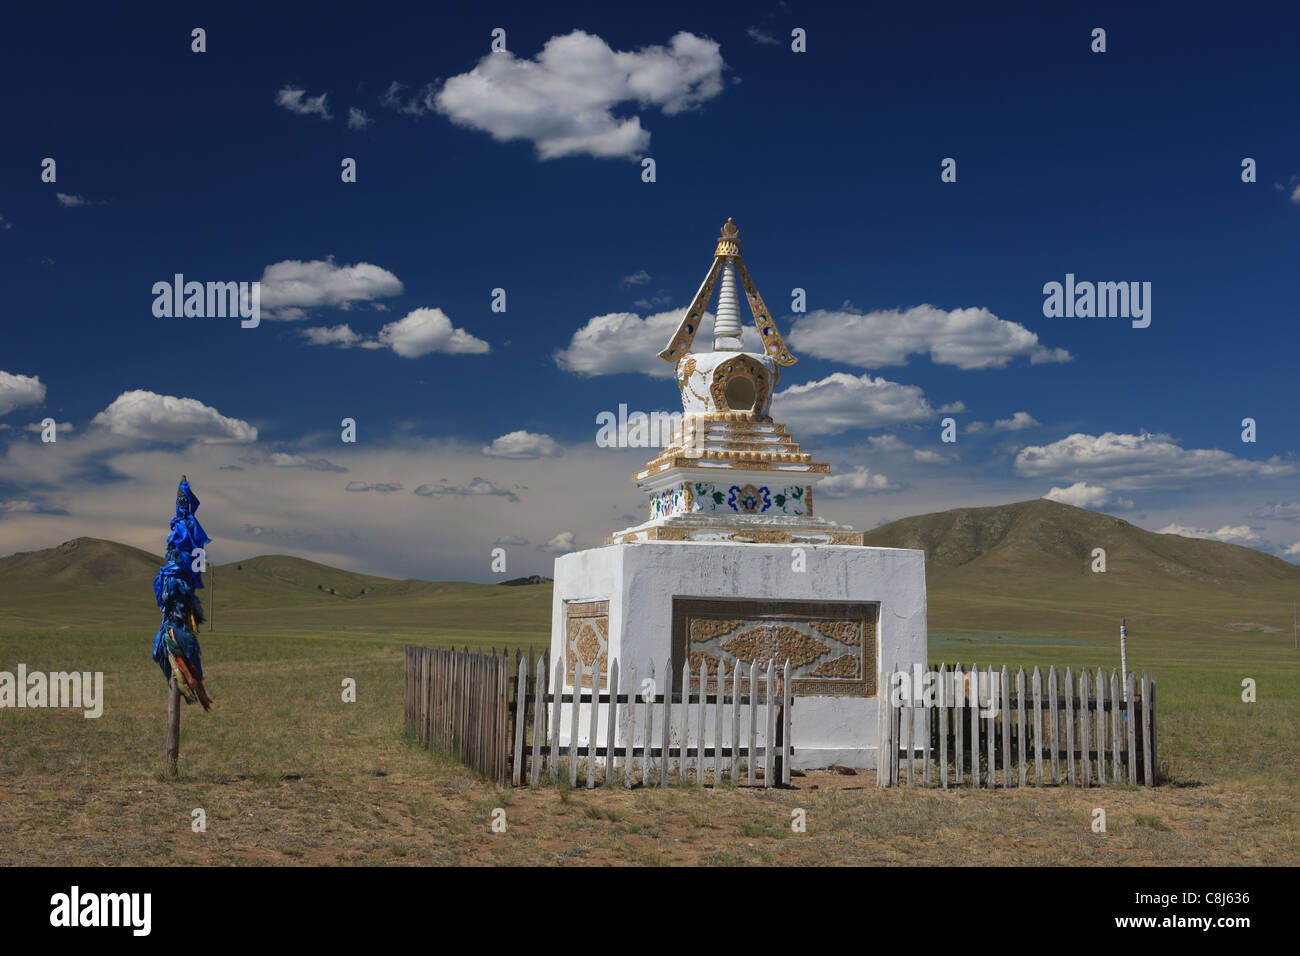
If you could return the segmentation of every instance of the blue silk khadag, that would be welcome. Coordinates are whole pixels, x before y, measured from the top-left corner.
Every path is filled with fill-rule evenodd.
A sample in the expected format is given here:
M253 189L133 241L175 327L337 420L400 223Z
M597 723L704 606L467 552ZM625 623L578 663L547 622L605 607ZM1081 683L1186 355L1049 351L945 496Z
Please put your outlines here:
M192 627L206 620L197 591L204 587L201 573L193 570L193 551L204 547L211 540L199 523L195 514L200 504L188 481L182 481L178 487L175 510L166 544L166 557L154 581L156 602L162 613L162 621L154 640L153 657L160 667L166 679L170 679L172 668L167 652L167 642L169 629L175 646L171 650L190 670L198 682L202 681L201 648ZM205 700L207 694L200 694L198 699ZM186 688L192 691L202 690L198 688Z

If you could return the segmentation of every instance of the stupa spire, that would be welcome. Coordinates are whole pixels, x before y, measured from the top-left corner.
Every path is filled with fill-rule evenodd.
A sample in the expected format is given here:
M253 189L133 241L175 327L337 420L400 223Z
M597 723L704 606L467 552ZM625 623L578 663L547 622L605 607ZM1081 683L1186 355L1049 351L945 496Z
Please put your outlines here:
M715 285L721 277L718 308L715 315L713 347L715 351L743 351L736 280L738 276L759 333L765 355L781 366L792 366L797 360L789 351L745 266L739 247L738 228L730 216L723 226L715 250L713 264L687 310L668 345L658 354L661 359L677 365L690 352L692 343L712 297Z

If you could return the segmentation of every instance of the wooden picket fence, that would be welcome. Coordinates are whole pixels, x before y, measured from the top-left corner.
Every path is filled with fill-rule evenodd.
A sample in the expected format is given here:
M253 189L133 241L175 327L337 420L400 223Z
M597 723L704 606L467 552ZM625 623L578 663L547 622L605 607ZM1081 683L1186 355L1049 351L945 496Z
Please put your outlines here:
M527 719L515 721L513 784L539 786L544 774L552 784L566 768L570 786L578 786L580 762L584 764L585 787L614 786L621 778L623 787L667 785L676 777L678 784L723 784L757 786L789 785L790 775L790 726L792 702L788 660L779 676L772 660L764 670L736 661L729 675L725 663L718 664L711 677L707 660L701 660L697 674L682 662L680 691L656 683L654 665L648 671L649 688L641 686L635 668L630 669L624 693L619 693L619 661L611 660L606 691L601 693L602 676L595 665L587 666L579 657L575 663L571 692L564 692L564 666L557 662L547 689L547 659L541 661L525 695ZM674 665L669 659L660 672L670 683ZM560 744L561 727L568 726L568 745ZM522 687L526 674L521 663L517 681ZM590 681L591 690L582 689L584 678Z
M1060 681L1056 667L1049 668L1045 682L1037 666L1028 677L1022 667L1012 676L1005 665L999 670L940 666L939 671L882 673L878 786L932 785L932 772L941 786L1003 787L1059 785L1062 781L1082 787L1127 783L1156 786L1158 774L1155 677L1128 672L1123 694L1118 673L1065 669Z
M405 650L404 685L405 732L418 737L424 748L434 747L456 754L462 762L503 784L508 780L512 686L510 659L505 655L475 653L407 646Z
M571 675L565 675L561 662L550 668L549 656L499 655L409 647L405 649L404 713L406 733L417 736L423 746L445 749L502 784L537 786L557 782L563 770L571 786L578 786L580 768L585 787L649 785L723 783L769 787L789 784L791 699L788 661L780 673L770 660L766 668L737 661L730 671L720 662L711 673L706 659L693 674L687 662L682 665L680 690L657 684L653 664L640 682L633 667L620 693L619 661L610 661L608 675L578 659ZM666 676L675 673L670 659L658 673ZM568 728L567 741L561 745L561 728Z

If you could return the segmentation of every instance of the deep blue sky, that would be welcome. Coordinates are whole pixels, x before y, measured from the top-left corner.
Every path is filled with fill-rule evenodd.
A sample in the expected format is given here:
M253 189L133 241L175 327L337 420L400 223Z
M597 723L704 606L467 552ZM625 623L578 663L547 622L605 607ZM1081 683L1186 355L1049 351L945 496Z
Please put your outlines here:
M992 422L1026 410L1038 425L955 447L961 457L934 475L871 456L866 440L886 433L942 453L937 420L800 437L843 470L883 471L897 492L847 497L841 517L861 526L916 511L1037 496L1078 481L1107 487L1106 507L1150 527L1253 527L1251 544L1281 553L1300 538L1300 525L1251 513L1300 499L1294 474L1241 479L1229 470L1160 481L1159 460L1139 461L1108 484L1089 469L1028 476L1014 466L1015 449L1080 435L1163 433L1179 448L1292 464L1300 435L1294 411L1300 242L1297 16L1294 7L1081 5L1073 10L887 5L848 9L799 5L518 11L364 5L334 12L317 4L271 9L14 8L0 37L5 129L0 155L1 373L39 377L46 396L1 415L0 552L49 545L79 532L126 539L153 533L146 522L106 529L80 507L100 486L139 484L114 453L149 451L160 473L199 468L187 443L118 435L51 472L28 463L38 438L22 428L47 416L75 427L60 443L94 442L93 418L131 389L191 399L260 430L257 442L220 446L228 461L277 453L326 457L349 472L328 473L341 502L293 517L299 535L348 506L347 481L436 481L517 483L477 448L515 430L551 436L566 454L535 460L559 489L591 449L596 411L675 407L672 383L640 373L578 376L553 358L593 316L684 308L707 268L719 224L734 215L751 274L788 330L791 288L806 288L810 310L983 309L1073 356L1071 361L964 370L914 353L905 364L870 368L800 353L782 387L865 373L922 389L933 407L961 401L960 422ZM681 31L718 42L723 88L682 113L627 99L610 107L616 117L640 116L658 182L642 183L637 156L540 159L532 141L500 142L437 111L408 116L380 104L394 80L415 91L476 69L497 26L506 29L509 56L530 61L550 39L582 29L620 52L667 44ZM332 258L338 266L369 262L400 278L404 292L352 308L312 307L306 319L243 329L232 319L155 319L150 286L179 272L200 280L255 280L274 262ZM308 345L302 329L346 324L363 337L419 308L438 308L491 352L406 358L387 350ZM1070 272L1080 279L1152 282L1152 326L1137 331L1124 319L1045 319L1042 286ZM531 571L550 561L534 546L565 530L590 547L640 500L625 478L643 453L630 452L597 508L580 493L553 526L523 529ZM474 534L465 529L410 573L482 577ZM415 448L415 440L461 442L422 477L362 460L366 454ZM274 548L252 539L236 495L211 532L235 553L296 549L291 535ZM303 544L296 551L394 574L377 538L354 548ZM284 87L325 96L331 120L276 105ZM466 505L551 511L522 493ZM342 447L335 434L343 415L358 419L365 441ZM57 158L58 184L40 182L40 160ZM341 158L357 159L358 183L340 183ZM1244 416L1259 421L1257 444L1239 441ZM207 53L189 52L192 27L207 29ZM489 311L492 288L507 289L508 313ZM942 158L958 160L958 182L940 183ZM1242 157L1258 161L1258 183L1241 182ZM792 28L807 30L808 53L790 52ZM1107 30L1107 53L1089 52L1093 27ZM367 128L346 128L349 107L366 112ZM222 477L211 472L195 483L201 497ZM68 209L57 192L86 200ZM620 282L644 269L648 283Z

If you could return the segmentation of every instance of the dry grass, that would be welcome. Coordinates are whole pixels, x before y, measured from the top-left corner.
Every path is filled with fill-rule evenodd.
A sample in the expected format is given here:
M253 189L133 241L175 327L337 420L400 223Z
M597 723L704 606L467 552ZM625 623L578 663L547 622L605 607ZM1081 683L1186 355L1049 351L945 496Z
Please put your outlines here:
M1261 657L1256 673L1274 675L1258 705L1240 704L1237 673L1191 662L1161 672L1162 756L1172 780L1157 790L1123 787L995 791L875 790L873 776L808 775L789 791L718 788L501 790L450 760L419 748L401 734L400 640L387 634L319 632L205 635L205 660L216 705L210 715L186 707L182 727L182 777L176 782L161 778L164 684L136 631L34 631L6 636L0 669L103 669L108 699L99 721L66 711L0 710L0 832L16 835L0 843L0 864L528 864L641 865L676 864L1290 864L1300 863L1300 813L1294 805L1296 686L1293 670ZM342 678L357 679L358 703L341 703ZM807 812L807 833L791 832L792 810ZM1092 832L1093 811L1100 806L1107 814L1107 832ZM491 832L492 811L505 809L507 832ZM207 832L192 832L191 811L206 811ZM1233 746L1242 739L1269 746ZM1034 648L1037 657L1061 650Z

